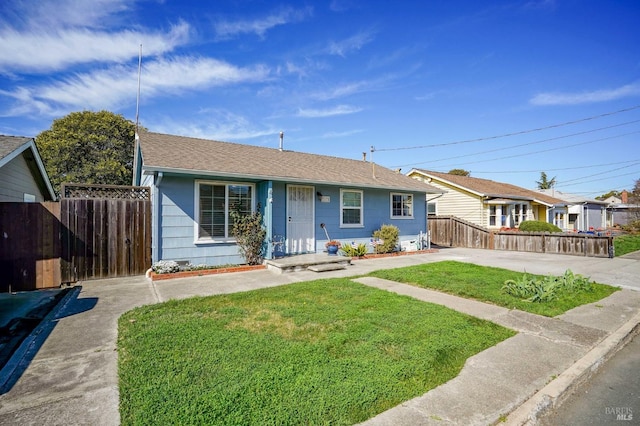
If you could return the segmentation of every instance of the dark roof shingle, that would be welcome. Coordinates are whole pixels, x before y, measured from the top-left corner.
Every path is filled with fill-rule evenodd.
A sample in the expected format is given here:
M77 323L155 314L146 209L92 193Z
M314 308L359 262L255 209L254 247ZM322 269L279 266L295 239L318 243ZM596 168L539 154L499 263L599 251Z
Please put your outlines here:
M140 144L143 160L143 170L152 171L167 171L196 175L200 174L253 179L267 179L281 181L319 183L405 190L435 193L443 192L436 188L386 168L365 161L313 154L248 145L148 132L142 132L140 136Z

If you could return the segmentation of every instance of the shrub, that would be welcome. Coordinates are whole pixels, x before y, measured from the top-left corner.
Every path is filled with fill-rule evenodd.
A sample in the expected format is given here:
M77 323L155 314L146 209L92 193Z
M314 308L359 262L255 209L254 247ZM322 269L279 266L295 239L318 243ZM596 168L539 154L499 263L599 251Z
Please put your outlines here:
M180 271L180 267L177 262L170 260L166 261L162 260L157 262L152 265L152 270L157 274L163 274L179 272Z
M519 230L525 232L550 232L548 233L563 232L560 228L553 224L541 221L524 221L519 225Z
M342 244L341 250L345 256L356 257L361 257L368 253L368 248L366 244L362 243L356 244L353 243L349 244Z
M563 276L557 277L549 275L541 279L537 279L530 277L525 273L519 280L506 280L502 289L506 293L526 301L541 303L552 301L559 297L562 294L573 294L592 291L593 287L590 279L578 274L574 274L571 270L566 270Z
M632 234L639 234L640 232L640 221L639 219L631 221L627 224L622 226L623 230Z
M262 217L259 211L259 206L255 212L247 214L242 214L235 210L231 211L231 218L233 222L232 233L239 247L240 252L248 265L256 265L261 264L263 259L264 243L266 236L266 231L262 225Z
M382 242L376 245L376 253L389 253L396 250L398 245L399 237L399 230L396 226L392 225L382 225L380 229L374 231L373 237Z

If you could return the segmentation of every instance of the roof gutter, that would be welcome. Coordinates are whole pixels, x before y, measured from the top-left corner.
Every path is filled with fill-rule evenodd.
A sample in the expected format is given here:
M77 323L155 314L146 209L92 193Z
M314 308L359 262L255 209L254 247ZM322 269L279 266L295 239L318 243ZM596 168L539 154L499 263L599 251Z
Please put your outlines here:
M199 170L182 169L161 167L143 167L143 174L165 173L170 174L183 174L197 176L203 176L220 177L241 180L251 179L258 180L265 180L283 182L289 182L294 181L302 183L344 186L349 185L349 186L376 189L399 190L415 192L421 192L429 194L438 194L442 191L434 191L424 188L397 186L381 185L362 183L356 183L345 181L324 181L285 176L280 177L265 175L252 175L243 173L221 172L215 172Z

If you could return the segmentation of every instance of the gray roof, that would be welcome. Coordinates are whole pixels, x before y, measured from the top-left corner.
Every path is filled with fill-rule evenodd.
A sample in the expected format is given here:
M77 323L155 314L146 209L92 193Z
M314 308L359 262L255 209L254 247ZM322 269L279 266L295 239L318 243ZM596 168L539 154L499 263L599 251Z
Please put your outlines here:
M24 145L32 141L32 138L25 137L11 136L0 135L0 160L5 158Z
M594 199L575 194L568 193L560 191L553 189L546 189L542 190L540 189L536 191L553 197L561 199L570 204L582 204L586 203L593 204L608 205L609 203L605 201L599 200Z
M289 182L324 184L360 187L380 188L428 193L443 193L439 189L389 169L370 162L323 155L313 154L242 144L209 140L148 132L141 132L139 136L143 162L142 171L147 173L157 171L195 175L218 176L227 178L284 181Z
M45 198L55 200L56 196L45 168L33 138L25 137L0 135L0 168L16 157L28 151L27 158L35 161L30 163L29 167Z

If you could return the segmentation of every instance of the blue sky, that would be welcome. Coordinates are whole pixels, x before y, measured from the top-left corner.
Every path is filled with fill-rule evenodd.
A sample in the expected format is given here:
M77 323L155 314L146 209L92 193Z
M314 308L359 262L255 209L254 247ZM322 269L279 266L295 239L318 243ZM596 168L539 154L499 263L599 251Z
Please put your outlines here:
M534 188L542 170L557 180L557 190L594 196L613 190L631 189L640 175L640 7L638 0L406 1L342 0L301 2L165 0L3 0L0 4L0 134L34 136L50 127L53 120L74 111L106 109L135 121L138 59L142 44L140 124L153 131L278 148L279 132L284 131L284 149L359 159L364 152L378 164L408 172L413 167L439 171L464 168L473 176Z

